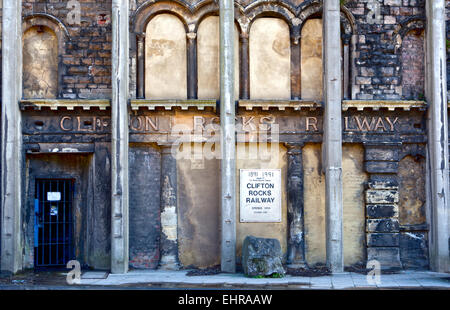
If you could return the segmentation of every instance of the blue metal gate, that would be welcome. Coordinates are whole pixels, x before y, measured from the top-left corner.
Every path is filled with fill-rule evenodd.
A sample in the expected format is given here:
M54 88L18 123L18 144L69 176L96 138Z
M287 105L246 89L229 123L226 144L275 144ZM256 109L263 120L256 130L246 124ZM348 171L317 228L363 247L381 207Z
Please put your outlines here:
M35 260L35 267L65 266L74 256L73 245L73 217L72 212L73 196L74 180L70 179L36 179L35 210L35 229L34 233L35 237Z

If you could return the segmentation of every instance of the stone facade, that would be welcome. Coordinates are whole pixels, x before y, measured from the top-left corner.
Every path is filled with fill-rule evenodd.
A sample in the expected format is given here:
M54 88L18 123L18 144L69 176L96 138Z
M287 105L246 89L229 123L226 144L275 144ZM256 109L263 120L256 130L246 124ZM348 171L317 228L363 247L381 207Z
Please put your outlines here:
M219 122L219 77L218 4L213 1L159 1L129 0L129 57L129 265L133 268L165 268L210 267L220 263L220 159L204 157L175 159L172 155L208 147L208 141L218 142L218 135L210 132ZM430 203L427 198L427 105L425 98L426 13L424 0L348 0L341 3L343 181L344 210L343 215L344 262L346 267L363 264L372 259L379 260L385 269L411 268L430 269ZM35 181L41 178L68 178L76 180L77 189L74 200L74 256L85 266L102 269L111 269L111 238L121 233L112 231L111 219L123 216L111 210L111 195L122 195L111 191L111 162L115 153L111 143L112 121L110 102L113 85L111 79L112 47L111 0L83 1L48 1L23 0L23 99L20 103L22 120L24 204L22 222L23 268L34 268ZM235 1L235 91L237 122L242 130L237 136L236 176L240 169L280 169L282 174L282 221L274 223L241 223L237 212L236 256L240 258L243 239L248 235L279 239L285 263L295 267L326 263L326 221L324 164L322 160L324 123L322 0L252 1ZM271 161L250 157L262 146L261 134L270 135ZM187 136L181 141L172 133L183 125ZM76 21L77 2L80 6L80 22ZM446 1L448 20L450 16L450 1ZM447 50L450 32L447 26Z

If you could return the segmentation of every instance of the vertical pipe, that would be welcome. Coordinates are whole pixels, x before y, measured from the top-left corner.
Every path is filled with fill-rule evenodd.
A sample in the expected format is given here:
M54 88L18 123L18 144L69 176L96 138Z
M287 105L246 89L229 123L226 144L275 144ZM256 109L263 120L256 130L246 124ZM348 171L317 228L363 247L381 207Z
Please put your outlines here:
M324 117L324 141L323 154L326 182L326 236L327 264L333 273L343 272L343 225L342 170L342 140L341 107L342 86L340 27L340 0L328 0L324 2L323 14L324 30L324 101L325 106Z
M428 147L431 193L431 212L430 261L432 270L439 272L446 272L450 270L449 238L450 234L449 190L448 121L446 83L446 49L445 16L445 0L440 0L427 1L426 7L427 19L427 75L427 91L426 98L430 107L428 113Z
M236 269L236 224L235 220L236 214L236 204L235 185L236 181L235 168L235 115L234 92L234 0L220 0L220 88L221 92L220 99L220 112L221 134L220 138L222 159L221 162L221 222L222 228L221 251L221 268L223 272L235 273Z
M14 273L22 269L21 224L21 213L22 197L21 193L22 157L21 114L19 107L19 101L22 95L22 2L15 0L3 0L2 37L2 101L1 124L2 128L1 145L1 216L1 253L0 270Z
M112 5L112 98L111 102L112 154L112 169L111 173L112 181L111 214L111 273L126 273L128 270L129 252L128 231L128 102L129 42L129 32L128 28L129 0L113 0Z

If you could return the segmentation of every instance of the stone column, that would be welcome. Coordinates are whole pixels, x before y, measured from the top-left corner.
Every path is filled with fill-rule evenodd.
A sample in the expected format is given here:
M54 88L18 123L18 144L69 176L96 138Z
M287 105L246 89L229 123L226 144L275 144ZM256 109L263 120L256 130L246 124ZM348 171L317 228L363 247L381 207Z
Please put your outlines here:
M161 254L160 263L160 268L170 270L178 270L179 268L178 252L177 223L177 172L176 159L172 154L172 145L163 145L161 148L161 246L160 250Z
M249 38L248 33L244 32L240 34L240 62L239 66L240 70L240 98L245 100L246 99L250 99L250 91L249 68Z
M450 215L449 208L449 175L447 98L446 91L446 59L445 0L426 1L427 26L426 35L427 40L426 82L426 99L429 105L428 116L428 148L430 184L431 193L429 199L431 206L430 262L432 270L440 272L450 272L449 251L450 243L449 239L450 231L449 219Z
M187 68L188 66L187 72L188 76L187 77L188 92L187 97L189 99L197 99L198 95L198 81L197 58L197 33L193 32L189 32L187 35Z
M112 5L112 89L111 112L112 142L112 174L111 223L111 273L124 273L128 272L129 252L128 201L128 104L129 78L129 25L128 20L129 8L128 10L129 1L125 0L113 0Z
M342 135L341 112L341 89L342 81L341 64L340 19L340 0L329 0L324 2L323 12L324 64L324 137L323 158L326 181L326 236L327 264L333 273L343 272L343 218L342 183Z
M220 138L221 152L221 234L221 268L223 272L235 273L236 269L236 176L235 153L236 149L235 126L234 81L234 4L233 0L220 0L220 88L221 92L220 97L220 114L221 134Z
M294 26L291 35L291 61L290 59L291 65L291 100L297 100L301 99L301 46L300 41L301 37L300 32L300 27L298 26Z
M287 182L288 198L288 223L289 227L288 238L288 253L287 262L290 268L296 268L305 267L305 251L304 228L304 212L303 185L302 144L286 144L288 157L288 166L287 170L288 178Z
M22 197L21 193L22 157L21 115L19 107L19 101L22 95L22 10L21 1L13 0L3 0L2 39L2 103L1 172L1 264L1 270L14 273L22 269L22 246L21 215Z
M144 99L145 97L145 35L141 33L137 35L137 73L138 77L137 81L138 87L137 97L140 99Z

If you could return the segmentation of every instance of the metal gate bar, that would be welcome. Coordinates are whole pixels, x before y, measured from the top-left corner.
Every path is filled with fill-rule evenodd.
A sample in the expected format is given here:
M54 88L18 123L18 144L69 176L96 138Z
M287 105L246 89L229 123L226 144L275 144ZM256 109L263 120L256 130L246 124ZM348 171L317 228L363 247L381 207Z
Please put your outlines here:
M73 245L72 235L73 223L72 219L73 183L73 179L36 179L35 220L35 267L65 266L67 262L73 258ZM48 192L60 193L60 199L48 201Z

